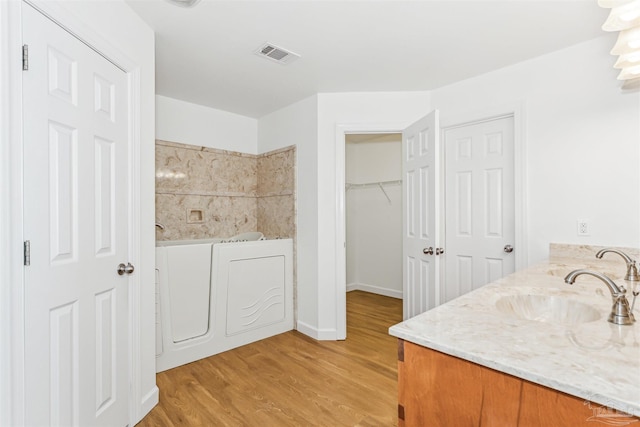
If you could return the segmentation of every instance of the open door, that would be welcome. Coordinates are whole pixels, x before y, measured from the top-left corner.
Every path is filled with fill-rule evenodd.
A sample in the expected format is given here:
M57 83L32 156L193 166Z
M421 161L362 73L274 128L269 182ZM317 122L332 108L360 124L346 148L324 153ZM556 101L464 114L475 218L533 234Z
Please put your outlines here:
M438 287L439 279L437 257L440 253L437 217L439 206L439 180L437 164L439 160L439 111L434 110L404 130L402 136L403 207L403 315L404 319L412 317L438 305L440 297Z

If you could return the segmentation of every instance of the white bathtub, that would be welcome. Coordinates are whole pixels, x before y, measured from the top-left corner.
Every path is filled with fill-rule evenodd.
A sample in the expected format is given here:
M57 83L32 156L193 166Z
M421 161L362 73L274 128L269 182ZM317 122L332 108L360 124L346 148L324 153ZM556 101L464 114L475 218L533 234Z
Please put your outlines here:
M157 372L165 370L293 329L293 247L291 239L249 241L221 243L222 239L171 241L158 242L156 249L156 336Z

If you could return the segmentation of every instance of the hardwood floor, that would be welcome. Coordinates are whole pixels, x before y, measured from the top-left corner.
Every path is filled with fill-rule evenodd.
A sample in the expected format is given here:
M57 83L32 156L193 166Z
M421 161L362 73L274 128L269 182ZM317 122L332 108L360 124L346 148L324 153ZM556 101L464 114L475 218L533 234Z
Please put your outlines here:
M160 389L160 403L137 425L141 427L202 426L397 426L397 340L387 334L388 327L402 320L402 300L356 291L347 293L347 341L316 341L295 330L157 374L157 383Z

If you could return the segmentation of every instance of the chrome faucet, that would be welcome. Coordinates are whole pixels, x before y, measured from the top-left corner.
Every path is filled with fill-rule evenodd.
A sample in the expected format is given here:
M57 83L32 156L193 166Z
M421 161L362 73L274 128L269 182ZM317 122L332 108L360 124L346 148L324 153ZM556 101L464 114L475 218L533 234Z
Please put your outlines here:
M637 268L636 261L632 259L625 253L621 251L611 248L604 248L596 253L596 258L601 259L605 253L611 252L619 255L623 258L625 262L627 267L627 271L624 280L638 282L636 281L640 281L640 276Z
M609 322L619 325L632 325L635 321L634 316L629 306L629 303L626 297L626 290L623 286L619 286L608 277L600 273L582 269L571 271L564 279L566 283L572 285L577 277L581 275L590 275L599 279L608 287L612 295L613 303L612 310L608 318Z
M156 222L155 225L157 227L161 230L165 230L165 226L163 224Z
M630 311L633 312L637 296L640 294L640 289L637 285L640 281L640 275L638 274L638 270L636 261L632 259L625 253L621 251L611 248L604 248L596 253L596 257L599 259L602 259L603 255L608 252L612 252L617 254L621 256L625 262L627 267L627 271L624 280L631 282L632 288L631 290L633 295Z

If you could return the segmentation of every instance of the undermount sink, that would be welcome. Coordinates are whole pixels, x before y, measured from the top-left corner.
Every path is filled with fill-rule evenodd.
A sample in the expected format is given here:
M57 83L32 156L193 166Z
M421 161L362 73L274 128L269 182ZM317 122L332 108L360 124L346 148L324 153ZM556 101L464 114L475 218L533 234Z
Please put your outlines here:
M597 320L601 317L600 313L589 305L562 297L543 295L518 294L514 295L505 296L496 301L496 306L498 310L505 314L524 319L542 322L555 323L570 325L585 323Z

